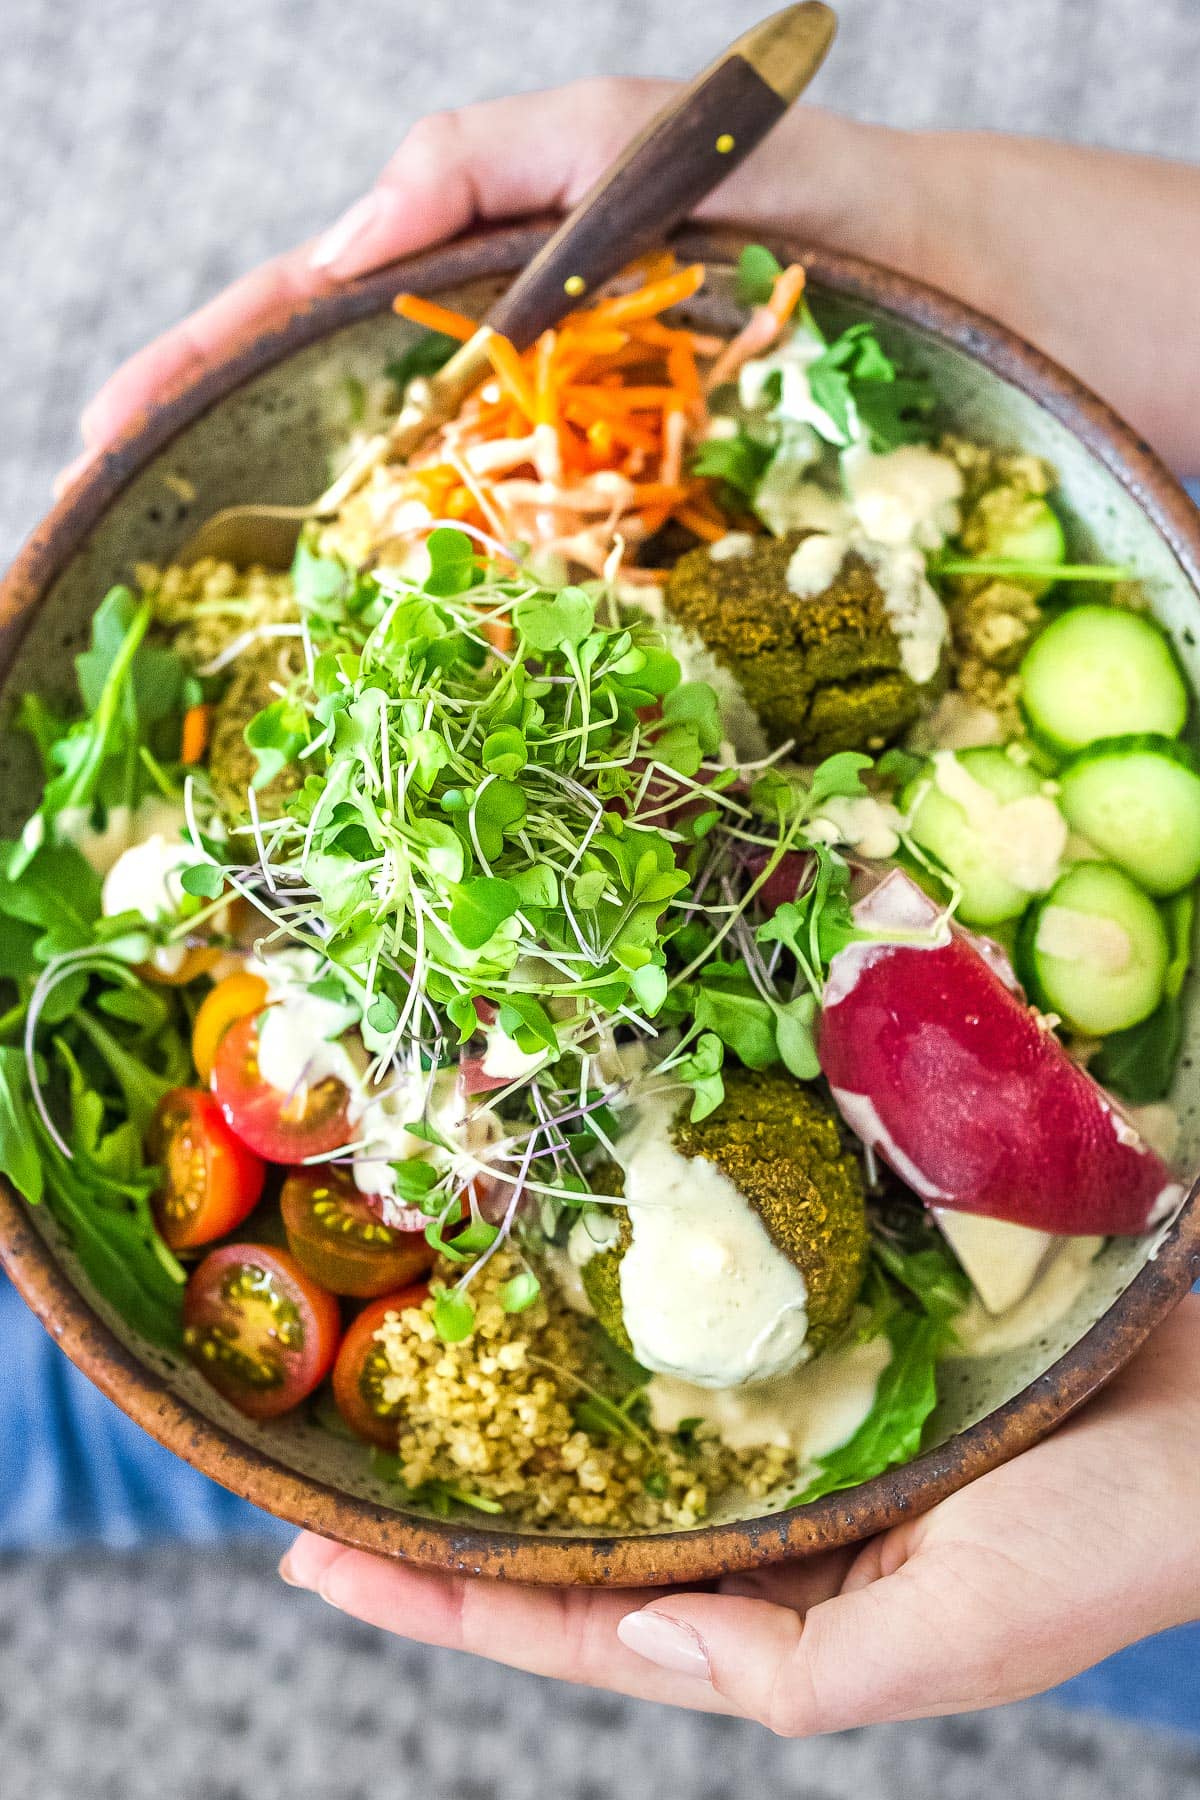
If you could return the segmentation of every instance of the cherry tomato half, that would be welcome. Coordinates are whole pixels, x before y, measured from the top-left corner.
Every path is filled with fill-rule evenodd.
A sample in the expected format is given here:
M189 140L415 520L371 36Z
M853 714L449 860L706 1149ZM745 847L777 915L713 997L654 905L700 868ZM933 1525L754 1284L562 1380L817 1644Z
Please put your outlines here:
M197 1013L193 1027L192 1042L193 1062L202 1082L208 1084L211 1080L218 1048L227 1030L239 1020L264 1008L268 998L268 985L261 977L245 971L238 971L217 982L206 996Z
M383 1349L374 1338L389 1313L420 1306L428 1294L428 1284L420 1283L383 1297L368 1305L350 1325L336 1359L332 1380L335 1403L343 1419L360 1437L394 1451L397 1443L397 1422L403 1407L383 1400L382 1384L387 1368Z
M184 1345L190 1359L215 1389L251 1419L270 1419L293 1409L319 1386L335 1360L340 1334L340 1313L337 1300L314 1283L288 1252L263 1245L243 1243L223 1246L207 1255L192 1274L184 1296Z
M344 1084L331 1076L289 1095L264 1082L258 1070L258 1041L260 1013L246 1016L227 1028L217 1047L211 1085L228 1125L247 1144L267 1161L287 1164L330 1153L350 1140L349 1095Z
M422 1231L398 1231L383 1223L369 1201L342 1169L312 1167L291 1170L282 1190L281 1208L289 1249L304 1269L332 1293L369 1300L407 1286L431 1267L435 1256Z
M158 1231L173 1251L190 1249L209 1242L237 1228L252 1211L261 1194L265 1176L264 1162L230 1130L213 1096L199 1089L175 1088L166 1094L156 1109L149 1136L150 1157L162 1169L162 1184L152 1203Z

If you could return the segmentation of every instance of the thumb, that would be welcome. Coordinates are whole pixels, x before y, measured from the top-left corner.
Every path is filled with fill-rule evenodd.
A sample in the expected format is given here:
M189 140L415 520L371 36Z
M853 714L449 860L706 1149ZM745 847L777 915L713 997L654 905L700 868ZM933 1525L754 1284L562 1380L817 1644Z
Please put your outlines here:
M733 1594L677 1594L656 1601L619 1621L621 1643L656 1663L706 1679L730 1711L758 1721L782 1736L801 1737L997 1704L1037 1690L1037 1683L1021 1686L1019 1646L997 1618L998 1570L985 1580L977 1548L956 1567L954 1557L906 1556L911 1529L903 1527L865 1547L840 1593L803 1613L772 1601Z

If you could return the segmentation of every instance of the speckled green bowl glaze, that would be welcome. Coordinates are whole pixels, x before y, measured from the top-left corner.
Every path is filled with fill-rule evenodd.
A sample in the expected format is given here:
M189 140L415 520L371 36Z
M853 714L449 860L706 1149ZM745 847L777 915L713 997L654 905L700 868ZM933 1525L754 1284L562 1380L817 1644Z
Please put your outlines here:
M852 1491L789 1512L733 1511L696 1530L617 1538L502 1530L397 1512L358 1449L297 1420L256 1427L229 1408L184 1363L143 1347L92 1291L47 1219L0 1190L0 1257L27 1300L70 1356L134 1419L189 1462L271 1512L348 1543L432 1566L534 1582L641 1584L695 1581L860 1539L922 1509L1036 1441L1113 1374L1200 1273L1200 1212L1194 1188L1178 1220L1155 1240L1113 1242L1096 1263L1081 1297L1054 1328L1019 1350L947 1366L930 1448L913 1464ZM0 590L0 693L7 704L26 689L66 695L96 601L140 559L165 562L200 520L223 505L250 499L303 502L323 488L331 450L348 428L345 376L374 377L410 334L387 306L397 288L440 295L476 315L543 239L539 226L472 237L302 307L154 405L36 531ZM871 317L887 344L934 379L948 424L978 441L1035 451L1056 466L1074 551L1134 563L1194 685L1200 692L1200 518L1149 450L1096 399L1013 335L937 293L867 264L779 241L782 259L805 258L817 314L832 327ZM709 262L710 282L689 316L727 330L735 323L729 274L738 239L691 235L679 248ZM1193 990L1175 1102L1182 1116L1184 1166L1200 1166L1200 999ZM37 779L22 744L0 735L0 831L10 832L28 810Z

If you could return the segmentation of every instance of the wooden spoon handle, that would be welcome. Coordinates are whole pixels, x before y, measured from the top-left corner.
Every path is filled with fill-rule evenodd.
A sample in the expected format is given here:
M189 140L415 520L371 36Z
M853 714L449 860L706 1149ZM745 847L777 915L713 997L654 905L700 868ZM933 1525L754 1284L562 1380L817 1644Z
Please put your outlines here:
M836 32L836 14L818 0L806 0L771 17L743 35L650 123L580 202L536 258L490 312L488 323L523 348L632 260L659 243L771 130L819 68Z

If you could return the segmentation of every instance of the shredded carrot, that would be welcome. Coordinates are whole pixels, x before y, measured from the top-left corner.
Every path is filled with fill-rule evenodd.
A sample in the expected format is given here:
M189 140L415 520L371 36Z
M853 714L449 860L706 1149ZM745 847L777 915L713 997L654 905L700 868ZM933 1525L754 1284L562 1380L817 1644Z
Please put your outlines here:
M535 423L555 425L557 416L557 398L554 386L554 369L558 335L551 329L541 333L536 345L535 356L536 386L535 391Z
M705 273L702 265L697 264L638 289L629 294L602 300L595 305L592 315L596 322L605 324L624 323L653 316L691 297L703 284Z
M728 530L727 524L713 520L707 513L692 505L685 505L675 508L675 517L698 537L706 541L712 542L725 535Z
M464 315L418 295L401 293L393 302L393 309L399 316L426 328L464 341L474 335L478 327L477 323Z
M770 301L733 342L667 322L661 315L694 295L705 279L702 264L681 268L669 252L644 256L628 270L624 288L568 315L522 353L506 337L492 332L487 341L492 374L404 471L410 496L426 504L432 515L476 524L503 539L546 545L598 574L610 552L612 531L618 529L631 550L645 543L674 517L707 542L722 536L727 527L706 479L688 475L689 450L706 423L706 393L716 371L727 375L781 334L803 290L803 270L796 264L778 276ZM475 322L420 296L401 295L394 305L401 316L459 339L474 334ZM493 641L505 650L507 632L497 623Z
M785 268L775 280L767 306L781 326L786 325L802 295L805 287L806 277L803 265L796 263Z
M530 424L536 423L536 406L534 393L521 359L510 340L497 333L492 333L487 340L487 353L502 386L519 407Z
M194 765L201 762L209 743L213 709L210 704L198 703L188 707L183 716L181 735L181 762L186 765Z

